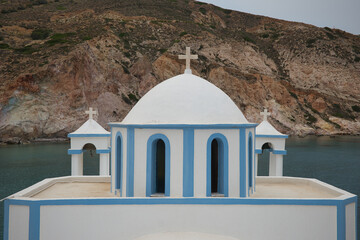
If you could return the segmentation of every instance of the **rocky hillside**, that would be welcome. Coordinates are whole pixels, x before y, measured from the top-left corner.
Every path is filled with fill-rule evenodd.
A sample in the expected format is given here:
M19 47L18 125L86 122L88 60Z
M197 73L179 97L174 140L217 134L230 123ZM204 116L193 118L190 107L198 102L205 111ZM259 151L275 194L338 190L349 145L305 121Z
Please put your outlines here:
M111 121L120 121L141 97L158 83L184 71L185 63L176 57L184 52L188 45L200 58L192 62L193 73L207 79L225 91L241 109L249 121L258 123L262 120L259 114L265 105L273 113L269 121L281 131L290 135L325 134L360 134L360 37L336 29L320 28L305 24L283 21L224 9L211 5L189 0L24 0L13 1L7 0L0 2L0 142L16 143L35 140L41 138L65 138L68 133L76 129L86 120L85 109L91 106L99 110L98 122L104 126Z

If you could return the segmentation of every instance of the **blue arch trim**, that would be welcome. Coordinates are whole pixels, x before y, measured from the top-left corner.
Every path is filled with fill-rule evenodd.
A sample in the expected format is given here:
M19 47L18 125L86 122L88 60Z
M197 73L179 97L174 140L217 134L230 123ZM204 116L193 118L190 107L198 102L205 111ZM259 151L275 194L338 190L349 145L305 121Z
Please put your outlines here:
M126 188L126 196L129 197L133 197L134 195L134 128L128 127L130 128L127 128L127 171L126 177L127 175Z
M183 132L183 196L186 197L193 197L194 193L194 129L189 128L185 128Z
M241 130L240 128L240 142L239 140L240 146L240 160L240 197L246 197L246 129L242 128Z
M123 160L122 162L123 156L123 138L121 132L118 131L116 134L115 139L115 189L122 189L122 179L123 173L122 175L123 164ZM120 193L120 197L122 193L122 191L121 190ZM119 142L119 138L120 140L120 145Z
M250 189L253 185L253 147L252 134L253 133L249 132L248 141L248 177L249 175L248 180L249 187Z
M222 175L220 171L219 175L219 179L221 176L223 179L224 184L223 188L225 197L228 197L228 142L225 136L219 133L214 133L208 138L207 145L207 172L206 177L207 175L206 188L206 196L209 197L211 196L211 143L215 138L218 142L219 150L219 155L222 155L223 159L223 170Z
M152 173L152 160L154 157L156 147L155 146L157 140L161 139L165 144L165 196L170 196L170 142L168 138L164 135L162 134L155 134L151 136L150 137L147 142L147 155L146 176L146 197L150 197L153 192L154 183Z

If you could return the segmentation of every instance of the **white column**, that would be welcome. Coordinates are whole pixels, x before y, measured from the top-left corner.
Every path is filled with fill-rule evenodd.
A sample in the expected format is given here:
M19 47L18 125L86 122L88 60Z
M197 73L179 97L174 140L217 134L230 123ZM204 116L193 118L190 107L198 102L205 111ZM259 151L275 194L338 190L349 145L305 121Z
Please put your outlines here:
M72 154L71 157L71 175L74 176L82 176L83 174L83 153L79 154Z
M277 154L275 154L276 161L275 172L275 176L283 176L283 155Z
M276 169L276 160L275 153L274 155L271 151L269 154L269 176L277 176L275 175Z
M100 158L99 165L100 163L99 170L99 175L104 176L108 176L109 174L109 153L100 153Z
M269 157L269 176L283 176L283 155L278 154L274 154L270 152Z

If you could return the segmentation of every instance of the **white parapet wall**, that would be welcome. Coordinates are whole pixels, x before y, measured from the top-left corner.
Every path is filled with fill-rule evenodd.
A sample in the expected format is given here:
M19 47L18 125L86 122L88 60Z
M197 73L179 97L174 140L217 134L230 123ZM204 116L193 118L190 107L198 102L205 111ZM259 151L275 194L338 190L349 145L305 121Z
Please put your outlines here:
M216 198L173 198L169 197L155 198L126 198L122 197L96 198L38 199L35 194L58 182L85 182L86 178L93 182L108 182L110 178L69 177L65 178L49 179L16 194L5 200L5 225L4 240L14 239L45 240L80 239L119 239L129 240L152 234L168 232L185 233L205 233L242 240L284 239L301 240L305 239L328 240L356 240L356 211L357 197L351 194L316 180L296 178L288 178L290 182L301 184L314 185L314 188L328 188L329 193L334 193L335 197L327 198ZM268 182L279 182L287 180L276 178L268 178ZM261 178L260 182L267 179Z

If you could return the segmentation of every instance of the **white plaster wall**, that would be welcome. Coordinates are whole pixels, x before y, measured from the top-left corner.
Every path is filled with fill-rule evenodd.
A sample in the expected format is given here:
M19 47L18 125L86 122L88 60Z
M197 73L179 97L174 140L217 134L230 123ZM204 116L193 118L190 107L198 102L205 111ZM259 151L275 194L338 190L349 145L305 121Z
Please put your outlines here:
M95 149L108 149L110 145L110 138L108 137L75 137L71 138L71 149L82 149L85 144L90 143L95 144L93 145L97 148Z
M181 197L183 192L183 129L135 129L134 152L134 197L146 197L146 173L147 151L147 142L150 137L155 134L162 134L166 136L169 140L170 144L170 197Z
M89 240L96 239L119 239L130 240L148 234L160 232L198 232L231 236L239 239L254 240L274 239L279 240L302 240L306 239L327 240L336 240L336 206L292 206L264 205L112 205L92 205L90 206L41 206L40 239L60 240L65 239L85 239Z
M351 203L347 205L346 206L345 212L346 220L346 230L345 228L346 234L346 240L356 240L356 211L355 207L356 207L355 203Z
M29 238L29 207L27 206L15 205L10 205L9 212L9 240L24 240Z
M207 158L207 143L208 139L211 135L215 133L219 133L223 135L227 138L229 150L228 152L229 162L229 197L240 197L239 168L240 170L239 161L239 129L196 129L194 132L194 197L206 197L206 180Z
M115 171L116 151L116 136L117 132L120 132L122 136L122 162L123 160L122 167L122 176L121 174L122 180L122 184L121 188L122 196L125 197L126 195L126 179L127 159L127 130L128 129L124 128L113 127L112 129L111 136L111 145L112 143L111 150L111 181L112 183L111 186L113 194L115 191Z
M286 138L270 138L256 137L256 149L261 149L263 144L268 142L272 144L274 150L285 150L285 146Z

